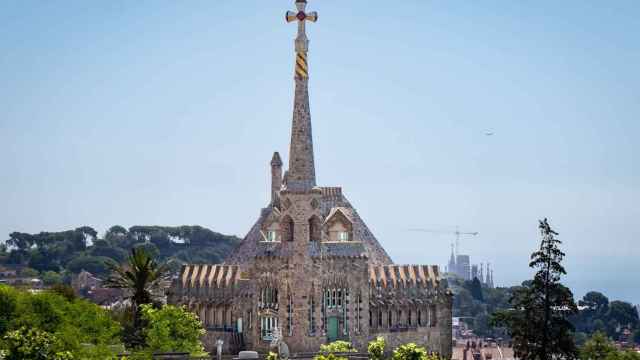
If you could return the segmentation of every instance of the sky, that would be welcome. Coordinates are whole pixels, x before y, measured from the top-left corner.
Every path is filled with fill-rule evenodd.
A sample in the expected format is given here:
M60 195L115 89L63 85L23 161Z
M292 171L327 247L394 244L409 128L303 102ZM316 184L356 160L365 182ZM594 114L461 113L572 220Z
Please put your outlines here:
M310 94L318 184L343 187L344 192L396 263L446 264L453 234L410 232L410 228L475 231L480 235L461 238L460 252L470 254L473 263L492 262L496 285L511 286L531 277L527 259L539 244L537 220L546 217L561 236L568 275L564 279L578 297L593 289L610 297L640 304L640 209L640 146L637 139L640 135L640 1L432 1L310 0L308 9L320 12L318 23L308 25ZM295 24L284 23L284 11L294 9L292 0L127 1L52 1L0 1L0 240L11 232L61 231L88 224L102 232L111 226L200 224L222 233L244 236L269 200L269 164L273 151L280 151L286 164L292 107Z

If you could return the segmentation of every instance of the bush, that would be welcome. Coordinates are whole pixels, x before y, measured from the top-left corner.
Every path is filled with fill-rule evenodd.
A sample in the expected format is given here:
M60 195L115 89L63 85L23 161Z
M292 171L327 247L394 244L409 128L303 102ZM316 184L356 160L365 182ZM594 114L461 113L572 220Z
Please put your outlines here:
M335 341L328 344L322 344L319 351L325 355L335 353L356 352L357 350L353 348L351 343L346 341Z
M279 360L279 357L277 353L273 352L270 351L266 357L265 360Z
M384 352L386 344L385 339L382 337L378 337L374 340L368 343L368 349L369 359L374 360L382 360L384 355Z
M73 355L68 351L63 350L63 345L59 339L53 335L37 329L28 329L24 328L10 332L4 337L6 350L4 357L7 360L70 360L74 359Z
M357 350L353 348L351 342L341 341L335 341L329 344L325 344L321 345L320 350L321 354L316 356L313 360L347 360L347 357L342 357L335 355L335 353L356 352Z
M91 359L102 360L111 357L113 351L109 351L109 346L119 344L120 326L111 319L108 312L96 305L84 300L78 300L68 299L51 291L35 294L16 290L9 287L0 285L0 325L4 324L1 330L9 332L12 338L6 342L18 347L9 353L23 352L16 359L26 355L28 348L34 347L46 352L49 347L56 350L55 354L47 353L52 360L54 355L63 350L68 352L78 359ZM67 355L61 353L62 358ZM32 359L30 356L23 359Z
M154 352L188 352L194 355L200 355L204 354L204 348L200 339L205 333L202 324L196 315L188 311L185 307L181 307L170 305L165 305L160 309L156 309L151 305L147 304L141 306L142 310L142 318L147 324L144 330L144 334L146 338L147 350Z
M394 350L392 358L394 360L438 360L438 356L429 356L425 348L417 346L415 343L409 343L400 346Z

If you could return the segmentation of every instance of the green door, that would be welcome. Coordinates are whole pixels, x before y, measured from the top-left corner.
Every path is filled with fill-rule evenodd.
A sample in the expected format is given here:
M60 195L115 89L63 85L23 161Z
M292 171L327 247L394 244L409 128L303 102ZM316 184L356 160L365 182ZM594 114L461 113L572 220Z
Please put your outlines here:
M336 317L329 317L328 320L328 342L332 342L338 339L338 329L339 325L338 318Z

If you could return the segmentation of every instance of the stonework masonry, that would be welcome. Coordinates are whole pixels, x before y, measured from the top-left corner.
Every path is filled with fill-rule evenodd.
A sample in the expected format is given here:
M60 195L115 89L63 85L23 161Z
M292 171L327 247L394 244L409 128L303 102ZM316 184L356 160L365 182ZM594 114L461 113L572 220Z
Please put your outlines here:
M306 1L298 0L296 6L299 13L287 13L287 21L300 21L296 49L295 91L288 170L283 174L281 157L276 151L271 160L271 198L268 205L261 210L257 221L224 264L190 264L184 266L168 293L169 303L185 305L199 316L207 331L204 341L208 350L213 350L217 339L225 340L224 350L233 353L245 349L267 352L275 329L280 331L291 352L317 352L321 344L337 340L348 340L361 351L366 351L367 342L382 335L392 347L409 342L415 342L447 358L451 356L452 334L452 296L437 267L429 265L395 265L391 259L345 196L340 187L320 187L316 185L308 91L307 44L304 21L317 19L317 13L304 13Z

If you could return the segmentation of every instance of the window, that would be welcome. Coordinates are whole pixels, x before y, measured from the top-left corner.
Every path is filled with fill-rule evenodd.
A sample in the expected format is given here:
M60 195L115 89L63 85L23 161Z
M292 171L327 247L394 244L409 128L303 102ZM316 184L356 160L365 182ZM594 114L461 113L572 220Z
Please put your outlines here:
M315 335L315 301L313 296L311 296L309 302L309 309L308 320L310 328L309 329L309 334L311 335Z
M277 238L277 232L273 230L268 230L266 233L266 241L269 242L274 242L278 241Z
M418 326L422 326L423 325L422 322L422 312L423 311L419 310L417 312L417 324Z
M402 312L403 311L399 310L397 312L397 317L396 321L397 325L401 325L402 323Z
M413 325L412 322L412 311L410 310L408 310L407 317L407 325L411 326Z
M252 329L253 321L252 317L253 313L252 310L249 310L247 315L248 323L248 328L251 329Z
M292 296L290 295L288 296L287 315L287 319L288 335L291 336L293 335L293 307Z
M382 327L383 325L383 315L381 310L379 310L378 313L378 327Z
M392 311L389 310L388 313L388 327L391 327L392 325Z
M261 318L261 333L263 340L270 341L272 340L273 336L273 332L278 326L278 320L276 317L270 316L265 316Z
M338 231L338 240L344 242L349 241L349 233L344 231L340 231L339 233Z
M373 314L371 310L369 312L369 327L373 327Z

